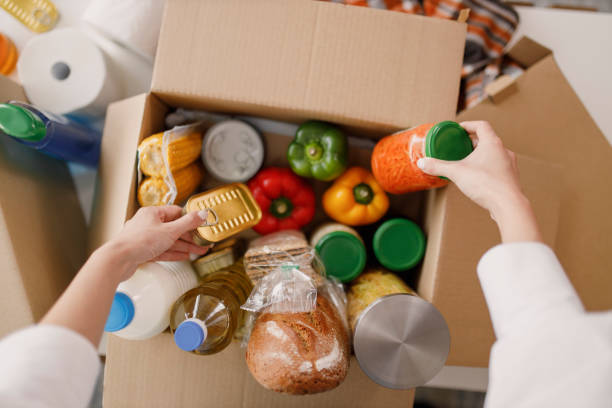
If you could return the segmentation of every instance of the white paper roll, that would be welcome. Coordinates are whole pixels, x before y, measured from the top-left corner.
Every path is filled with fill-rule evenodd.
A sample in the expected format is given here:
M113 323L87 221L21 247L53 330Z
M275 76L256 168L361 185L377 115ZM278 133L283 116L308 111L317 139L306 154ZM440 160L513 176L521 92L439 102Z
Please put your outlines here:
M108 104L122 97L120 87L108 68L107 58L97 45L83 32L73 28L57 29L45 34L38 35L28 42L21 54L18 64L19 77L29 100L35 106L58 114L75 113L82 115L99 116L104 115Z

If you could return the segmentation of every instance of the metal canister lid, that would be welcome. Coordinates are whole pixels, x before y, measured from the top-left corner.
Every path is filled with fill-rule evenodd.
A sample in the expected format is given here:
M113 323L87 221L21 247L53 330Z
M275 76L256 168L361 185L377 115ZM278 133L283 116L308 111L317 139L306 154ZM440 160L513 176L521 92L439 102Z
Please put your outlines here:
M361 368L374 382L386 387L396 389L409 389L424 385L434 377L444 366L450 349L450 336L448 327L442 315L432 304L416 296L408 294L393 294L378 299L366 308L360 315L355 326L354 341L354 352Z
M214 125L205 134L202 147L202 160L208 172L215 178L224 182L243 182L253 178L263 164L265 147L262 137L251 125L239 120L227 120Z

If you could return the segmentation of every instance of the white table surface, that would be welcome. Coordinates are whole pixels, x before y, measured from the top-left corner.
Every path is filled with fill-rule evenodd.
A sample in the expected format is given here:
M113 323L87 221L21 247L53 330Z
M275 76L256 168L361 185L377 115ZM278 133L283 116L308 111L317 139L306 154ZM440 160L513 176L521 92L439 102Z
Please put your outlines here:
M609 99L612 94L612 75L610 69L612 65L612 14L534 8L528 7L516 7L522 20L513 41L518 40L522 35L526 35L552 49L560 68L607 138L612 144L612 117ZM446 366L427 386L482 391L486 390L488 373L486 368ZM91 211L95 173L76 166L72 167L84 212L88 218ZM58 27L79 25L80 16L87 6L89 0L54 0L62 16ZM0 10L0 30L10 36L20 49L33 34L2 10ZM141 75L134 77L133 71L143 70L143 59L136 60L125 66L124 74L136 79L130 83L130 89L125 90L125 97L148 91L151 76ZM117 49L109 52L121 53Z

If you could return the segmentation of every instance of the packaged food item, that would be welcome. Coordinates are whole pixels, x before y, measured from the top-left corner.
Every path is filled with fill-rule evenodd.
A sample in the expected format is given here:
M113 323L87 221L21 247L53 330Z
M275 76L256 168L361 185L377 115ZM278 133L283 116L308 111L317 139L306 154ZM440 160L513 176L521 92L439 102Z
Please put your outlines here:
M170 309L174 303L182 294L196 286L198 282L195 272L188 261L182 262L152 262L140 266L131 278L121 283L118 287L105 328L106 332L111 332L120 337L131 340L143 340L156 336L165 330L169 325Z
M265 147L262 137L256 129L245 122L231 119L217 123L208 130L205 135L201 153L203 162L208 172L218 180L229 183L234 182L245 182L253 177L259 170L263 164L265 153Z
M240 309L240 305L245 302L252 289L252 284L247 277L241 264L237 264L231 267L214 272L205 276L200 285L186 293L177 300L171 311L170 327L176 344L180 349L199 355L207 355L216 353L228 346L243 323L245 312Z
M419 158L431 157L443 160L460 160L468 156L473 150L472 142L468 134L457 122L445 121L435 124L427 124L399 132L386 137L379 141L374 149L371 160L371 166L374 175L384 190L393 194L401 194L444 186L448 183L446 179L424 173L416 164Z
M77 162L92 167L97 166L100 153L101 133L73 121L64 116L44 112L31 105L14 101L6 103L0 104L0 132L1 132L32 148L61 159Z
M259 172L248 184L249 188L263 212L263 216L260 222L254 227L255 231L263 235L282 230L295 229L300 229L311 221L315 213L315 195L312 188L288 169L275 167L269 167Z
M4 9L29 29L36 33L41 33L49 30L54 27L59 17L59 15L54 3L49 0L3 0L0 5Z
M336 127L327 123L316 121L308 121L300 126L293 141L288 148L287 157L292 170L299 176L326 181L330 181L341 175L347 167L348 157L348 145L346 136Z
M266 275L271 272L284 265L294 265L302 272L314 281L316 286L322 284L324 280L325 272L324 266L316 255L312 247L309 246L305 236L301 231L295 230L284 230L258 238L250 242L249 246L244 258L245 268L247 274L251 280L255 285Z
M389 208L389 201L387 196L371 173L366 169L359 167L352 167L334 181L333 185L325 191L322 200L323 206L327 215L340 223L352 226L358 226L370 224L375 222L382 218Z
M201 163L195 162L186 167L172 172L168 175L161 177L146 177L140 184L138 190L138 201L141 206L156 206L172 204L181 204L202 184L204 173Z
M285 264L278 267L262 278L254 289L243 308L257 314L256 319L247 344L246 361L252 375L262 386L277 392L292 394L312 394L333 389L343 381L348 371L350 351L349 334L346 322L346 301L338 292L343 294L342 289L328 281L316 288L314 281L302 272L295 265Z
M179 126L167 131L155 134L144 139L140 144L138 148L138 154L139 168L144 175L154 177L163 177L176 171L186 167L198 159L202 146L202 128L201 124L191 124L193 125Z
M210 215L213 219L205 226L198 227L193 233L194 241L201 245L208 245L221 241L257 225L262 217L262 212L246 185L238 183L234 183L216 188L193 196L187 201L184 207L184 213L203 210L208 210Z
M421 228L415 223L407 219L399 218L395 218L384 222L376 231L373 238L373 249L376 257L383 266L393 271L404 271L415 267L422 259L424 255L426 246L426 241L425 236Z
M17 62L18 56L18 52L16 47L10 38L0 33L0 74L7 76L11 74L15 67Z
M317 253L325 267L327 276L332 276L343 282L349 282L358 276L362 271L365 266L367 257L365 245L358 232L347 226L337 223L328 223L320 226L313 232L310 243Z
M448 327L442 315L432 304L422 299L397 276L383 269L372 269L363 273L352 283L348 293L348 312L350 325L353 331L353 346L356 357L363 371L375 382L385 387L397 389L409 389L424 385L436 375L444 365L450 349L450 336Z
M196 271L201 278L219 270L230 266L237 262L244 252L244 242L241 240L232 238L221 243L221 245L215 246L211 252L196 260L192 263Z

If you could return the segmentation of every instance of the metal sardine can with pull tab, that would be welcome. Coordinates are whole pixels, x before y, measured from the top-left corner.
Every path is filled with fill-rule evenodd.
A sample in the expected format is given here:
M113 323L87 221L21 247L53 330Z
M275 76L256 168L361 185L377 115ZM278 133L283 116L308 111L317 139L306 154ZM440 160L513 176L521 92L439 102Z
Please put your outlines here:
M193 196L188 200L183 209L185 213L204 210L208 211L208 217L207 224L197 228L194 232L194 241L201 245L209 245L223 240L255 226L262 219L262 212L253 197L247 186L241 183L234 183L210 190Z

